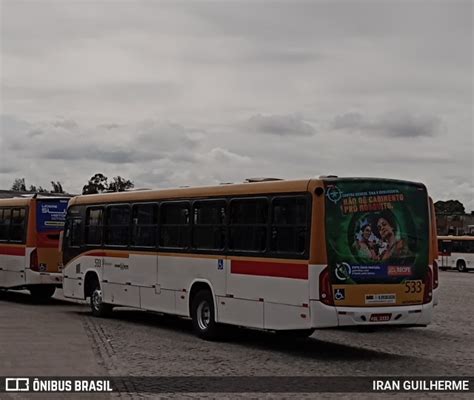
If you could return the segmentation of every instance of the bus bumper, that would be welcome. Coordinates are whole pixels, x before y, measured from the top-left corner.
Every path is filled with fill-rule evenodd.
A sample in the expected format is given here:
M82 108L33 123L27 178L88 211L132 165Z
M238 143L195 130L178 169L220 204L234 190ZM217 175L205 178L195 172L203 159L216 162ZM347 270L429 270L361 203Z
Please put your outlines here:
M318 301L311 301L311 320L313 328L352 326L401 325L415 325L426 326L431 322L432 318L433 302L427 304L407 306L381 307L359 308L361 307L342 307L328 306ZM377 315L384 315L390 314L390 319L386 321L371 321L371 317Z
M63 278L61 273L57 273L43 272L32 271L31 269L27 269L25 273L26 273L26 285L35 285L40 284L61 286Z

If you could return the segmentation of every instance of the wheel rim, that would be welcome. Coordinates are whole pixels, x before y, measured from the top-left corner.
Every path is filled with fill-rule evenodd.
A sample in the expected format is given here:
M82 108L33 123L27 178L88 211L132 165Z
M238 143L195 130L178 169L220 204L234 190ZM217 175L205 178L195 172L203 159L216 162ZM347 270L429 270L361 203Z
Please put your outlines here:
M198 325L201 330L206 330L208 327L211 321L211 310L209 305L207 301L203 301L198 305L197 312L197 319Z
M101 290L95 290L92 295L92 304L95 310L99 310L102 303L102 295Z

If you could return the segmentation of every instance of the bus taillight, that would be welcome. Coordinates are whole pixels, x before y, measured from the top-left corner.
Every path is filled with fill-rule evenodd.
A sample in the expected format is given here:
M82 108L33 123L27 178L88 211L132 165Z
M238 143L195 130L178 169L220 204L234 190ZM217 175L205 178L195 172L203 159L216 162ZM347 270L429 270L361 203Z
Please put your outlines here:
M34 271L39 271L39 267L37 250L35 249L31 252L30 257L30 269Z
M439 269L437 261L434 260L433 263L433 288L436 289L439 285L439 272L438 274Z
M331 285L330 280L329 268L327 266L321 273L319 279L319 293L320 301L325 304L328 305L334 305L334 301L333 298Z
M431 302L432 301L433 291L433 276L432 272L430 268L428 268L428 270L425 276L424 281L424 289L423 304L426 304Z

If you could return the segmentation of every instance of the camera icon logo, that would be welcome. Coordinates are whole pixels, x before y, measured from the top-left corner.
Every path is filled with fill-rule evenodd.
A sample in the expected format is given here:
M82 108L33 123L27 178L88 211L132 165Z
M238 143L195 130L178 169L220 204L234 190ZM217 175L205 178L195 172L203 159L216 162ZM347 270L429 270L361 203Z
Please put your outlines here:
M16 392L29 391L29 378L5 378L5 391L10 392Z

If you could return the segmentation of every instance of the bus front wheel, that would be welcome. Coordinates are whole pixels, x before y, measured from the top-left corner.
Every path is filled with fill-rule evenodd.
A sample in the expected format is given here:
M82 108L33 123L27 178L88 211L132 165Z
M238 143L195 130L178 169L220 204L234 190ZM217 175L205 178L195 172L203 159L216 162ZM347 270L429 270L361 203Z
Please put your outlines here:
M36 286L32 286L27 289L31 292L30 293L35 300L42 301L46 301L50 299L54 294L56 289L56 286L52 285L38 285Z
M193 297L191 305L191 315L194 332L201 338L207 340L213 340L217 338L218 334L218 325L215 320L215 315L214 304L211 292L207 290L201 290Z
M97 281L94 287L93 286L92 292L90 298L90 303L92 314L97 317L106 317L110 315L112 310L112 306L103 302L102 292L100 286Z

